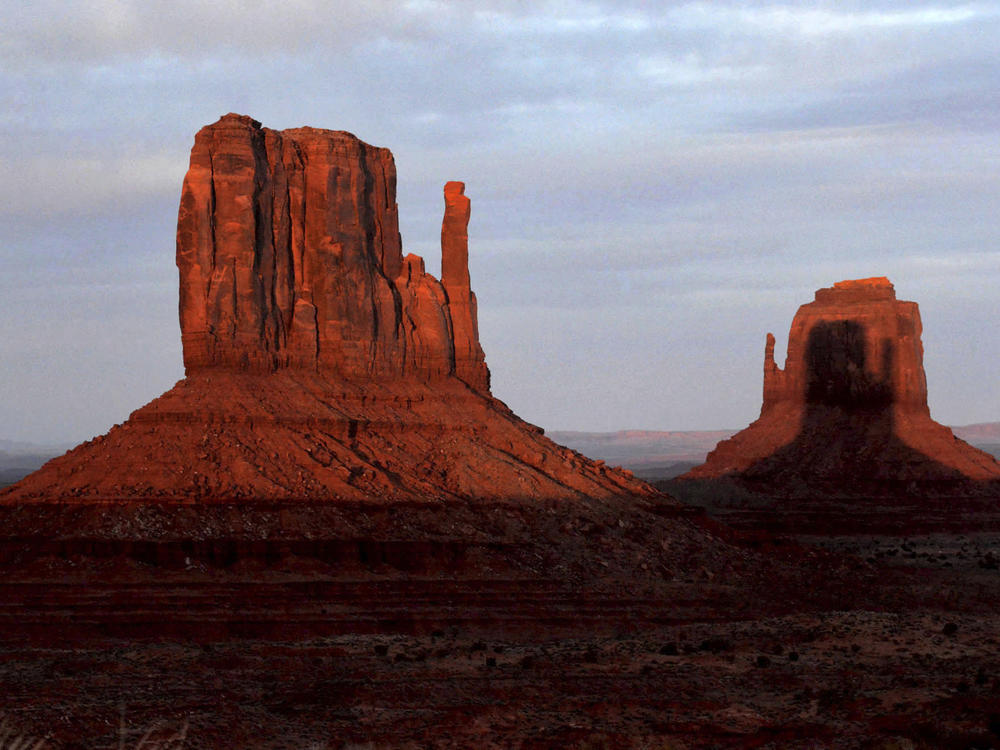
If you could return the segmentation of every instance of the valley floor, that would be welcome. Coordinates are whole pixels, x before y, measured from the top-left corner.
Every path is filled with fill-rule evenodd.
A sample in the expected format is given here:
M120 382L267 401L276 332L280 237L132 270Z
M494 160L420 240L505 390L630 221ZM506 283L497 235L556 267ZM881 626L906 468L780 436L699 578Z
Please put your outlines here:
M977 527L934 533L763 534L759 529L729 535L706 518L677 516L664 507L629 508L597 504L577 514L572 534L563 523L547 526L522 508L490 509L478 523L459 508L457 534L469 534L502 516L514 525L502 547L457 552L420 510L394 532L443 544L405 548L434 562L402 566L385 544L344 549L314 544L280 556L259 547L197 546L149 551L120 541L69 540L28 554L29 542L8 537L0 585L0 738L44 739L51 748L393 748L397 747L556 748L1000 748L1000 531L983 517ZM648 544L662 550L656 561L638 554ZM543 529L530 543L519 526ZM604 549L593 570L586 565Z

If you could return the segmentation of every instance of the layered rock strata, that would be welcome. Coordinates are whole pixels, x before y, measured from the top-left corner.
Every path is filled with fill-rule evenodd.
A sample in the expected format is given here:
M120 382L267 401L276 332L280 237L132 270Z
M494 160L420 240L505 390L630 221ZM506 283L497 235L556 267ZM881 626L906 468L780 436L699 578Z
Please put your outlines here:
M773 356L775 337L768 333L765 347L763 401L760 417L743 431L720 443L703 464L687 473L684 478L734 476L754 481L834 484L849 490L852 484L873 482L896 483L1000 479L1000 464L991 456L954 437L950 429L930 419L918 304L896 299L894 286L884 277L839 282L816 292L815 301L801 306L792 321L784 369L778 367Z
M656 494L647 484L553 443L490 395L488 370L478 336L476 301L469 281L467 228L471 209L461 182L447 182L442 230L442 281L426 272L422 258L402 254L395 195L395 167L390 151L365 144L349 133L303 128L275 132L244 116L229 114L197 133L182 191L177 234L181 328L186 378L108 433L80 446L0 494L2 502L53 499L269 500L507 498L561 498Z

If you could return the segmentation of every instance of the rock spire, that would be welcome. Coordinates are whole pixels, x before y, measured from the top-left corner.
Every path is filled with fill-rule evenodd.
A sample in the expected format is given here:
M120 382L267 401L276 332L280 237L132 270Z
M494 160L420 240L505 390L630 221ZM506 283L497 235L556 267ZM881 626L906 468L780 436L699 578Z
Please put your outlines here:
M484 355L479 342L477 303L475 295L471 290L468 263L468 225L470 217L470 200L465 194L465 186L463 182L450 181L444 187L445 211L441 229L442 271L441 280L448 297L453 329L455 372L460 379L481 390L489 390L489 373L485 365Z

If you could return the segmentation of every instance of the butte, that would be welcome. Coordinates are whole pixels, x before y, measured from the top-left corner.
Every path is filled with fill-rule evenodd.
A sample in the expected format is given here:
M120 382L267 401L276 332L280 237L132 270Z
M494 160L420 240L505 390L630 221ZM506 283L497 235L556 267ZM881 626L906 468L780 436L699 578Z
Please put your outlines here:
M186 378L106 434L82 444L0 494L0 502L8 504L58 499L63 502L278 500L403 500L652 496L656 492L630 475L556 445L490 394L490 377L479 340L476 297L470 289L467 228L471 206L460 181L445 184L441 280L427 273L420 257L402 254L397 211L395 166L391 151L366 144L349 133L309 128L275 131L246 116L230 114L197 132L180 200L176 253L180 285L179 313Z
M800 306L791 324L784 370L773 360L774 335L767 334L764 364L763 402L759 418L744 430L718 444L703 463L679 479L736 478L741 484L795 492L795 488L822 488L839 494L856 492L899 493L942 490L1000 478L1000 464L993 457L955 437L950 429L932 420L927 403L927 385L923 366L922 327L917 303L897 300L893 286L886 277L843 281L817 291L813 302Z

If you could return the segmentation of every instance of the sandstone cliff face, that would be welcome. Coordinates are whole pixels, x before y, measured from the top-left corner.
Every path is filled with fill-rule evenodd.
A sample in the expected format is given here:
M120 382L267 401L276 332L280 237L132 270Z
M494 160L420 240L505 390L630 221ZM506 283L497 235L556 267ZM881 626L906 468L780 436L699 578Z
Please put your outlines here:
M763 401L760 418L740 433L720 443L704 463L684 476L688 478L731 476L771 483L819 483L848 489L875 481L885 484L925 481L941 482L1000 478L1000 465L992 457L955 438L949 429L930 419L923 362L920 315L916 303L897 300L893 286L885 277L840 282L816 292L815 301L801 306L792 321L784 369L774 362L774 336L768 333L765 347Z
M488 374L476 327L475 299L469 285L467 235L469 204L462 183L451 182L445 187L446 209L442 237L444 286L424 271L419 257L403 258L395 197L396 168L390 151L365 144L349 133L306 128L274 132L246 116L228 115L198 132L183 186L177 233L177 262L181 280L180 315L186 372L218 366L266 372L285 367L322 369L350 377L415 375L425 379L455 374L477 389L488 391Z
M817 291L814 302L802 305L794 318L789 336L785 370L779 369L773 359L774 336L769 333L765 353L764 397L762 415L784 403L824 402L854 409L888 400L898 408L928 414L926 381L923 370L920 315L916 303L897 300L893 286L885 277L837 282L833 287Z
M1 494L0 502L157 500L174 501L280 500L425 501L464 499L603 497L658 494L644 482L553 443L490 395L488 371L478 337L476 299L469 284L467 228L471 209L462 182L447 182L442 230L442 281L426 272L422 258L402 254L395 198L395 168L390 151L370 146L347 133L305 128L273 132L246 116L228 115L197 133L182 191L177 232L177 261L180 277L180 320L187 377L165 394L132 414L128 422L56 459Z

